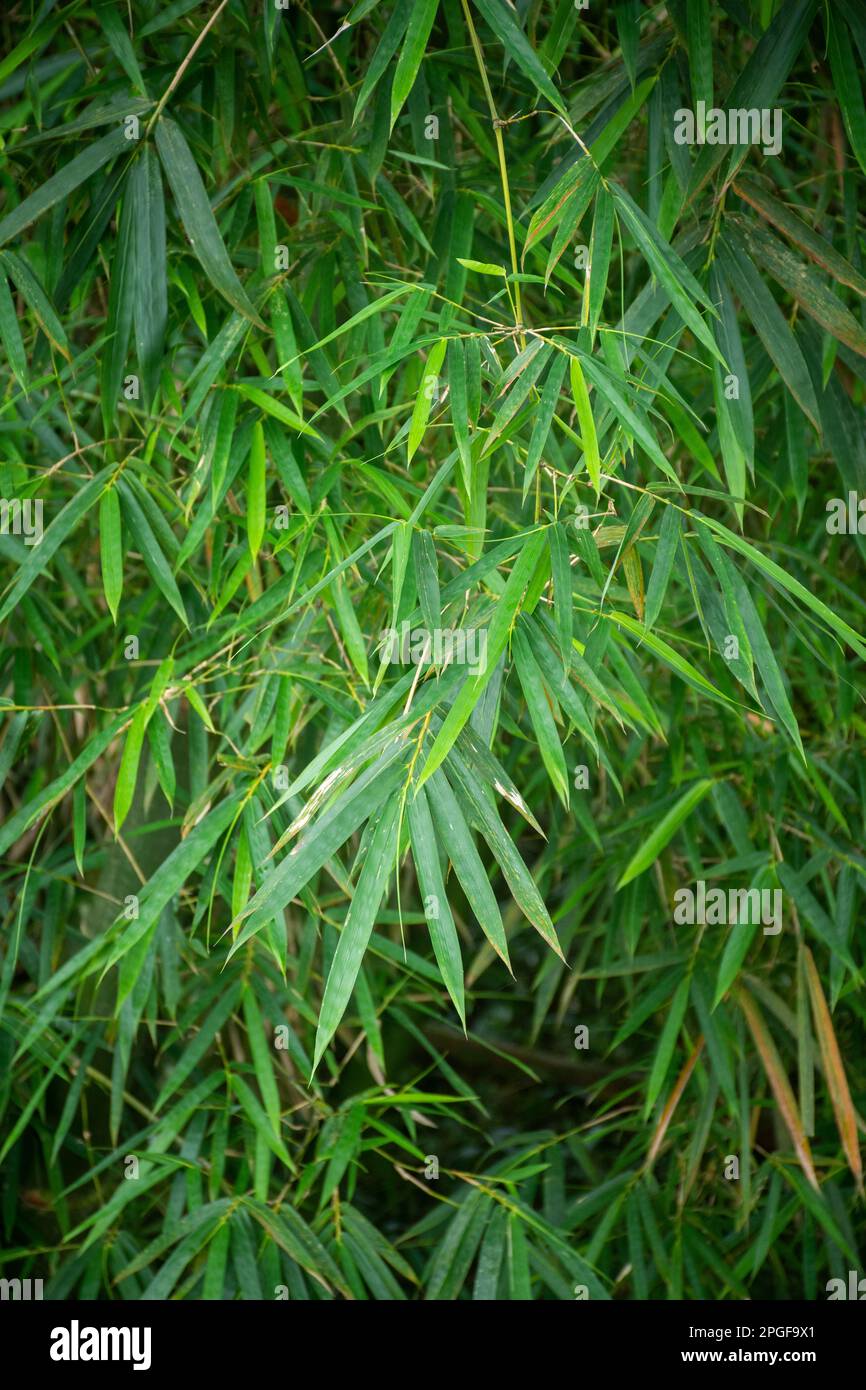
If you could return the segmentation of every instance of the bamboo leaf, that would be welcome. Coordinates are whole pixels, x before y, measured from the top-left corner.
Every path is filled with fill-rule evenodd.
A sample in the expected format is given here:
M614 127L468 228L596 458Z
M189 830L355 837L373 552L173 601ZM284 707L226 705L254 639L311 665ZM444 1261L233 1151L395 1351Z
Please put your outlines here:
M395 72L391 90L390 125L392 129L401 110L415 82L438 9L438 0L412 0L405 37Z
M342 1017L352 993L363 956L367 946L394 861L397 847L395 838L398 810L398 802L391 800L378 815L367 855L343 927L325 987L317 1028L313 1066L315 1070Z
M738 998L785 1125L789 1133L799 1162L807 1179L815 1191L820 1191L812 1160L809 1144L803 1129L795 1100L777 1050L754 1000L747 991L742 990Z
M100 549L103 586L107 605L115 625L123 584L122 520L118 495L116 487L109 487L100 495L99 512Z
M259 327L264 326L234 271L214 216L197 166L185 138L177 124L164 114L157 123L155 131L156 147L192 248L210 282L235 309Z
M667 813L632 857L616 885L619 890L651 866L676 832L714 784L714 778L703 778L692 784Z

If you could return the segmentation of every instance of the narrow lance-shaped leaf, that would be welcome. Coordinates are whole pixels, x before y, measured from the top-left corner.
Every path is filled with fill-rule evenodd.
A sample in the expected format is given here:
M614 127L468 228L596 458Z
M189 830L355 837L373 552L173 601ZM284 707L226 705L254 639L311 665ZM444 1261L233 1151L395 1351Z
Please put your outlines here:
M447 853L473 912L493 948L510 969L507 941L499 908L471 833L452 789L443 772L439 770L433 774L425 788L433 815L438 839Z
M558 404L567 361L565 353L556 353L548 371L535 420L524 467L523 488L523 498L525 499L533 482L546 445L553 416Z
M18 383L26 391L28 387L28 374L26 357L17 316L7 277L0 268L0 339Z
M119 832L131 806L134 794L142 746L148 718L146 709L143 705L136 711L128 731L115 787L114 802L114 811L115 833Z
M264 432L261 423L257 421L253 427L249 466L247 494L247 536L252 560L256 560L264 536L266 515L266 456Z
M407 464L411 461L425 433L432 408L434 400L438 399L439 383L439 374L445 355L447 340L442 338L433 347L429 353L421 383L419 387L410 423L407 447Z
M644 1119L649 1118L663 1085L669 1069L677 1039L687 1007L690 988L690 979L686 977L679 981L667 1010L646 1089L644 1104Z
M714 778L704 778L693 783L665 815L632 857L617 884L618 890L649 868L681 825L693 811L714 784Z
M534 732L544 765L560 799L567 810L569 803L569 786L565 758L540 672L526 638L518 626L513 633L513 649L516 668Z
M119 498L115 487L109 487L101 495L99 505L100 552L104 594L115 625L123 584L122 525Z
M342 1017L351 996L357 976L395 860L397 851L396 834L399 800L393 798L378 815L377 821L349 908L327 979L317 1026L313 1066L315 1070Z
M464 486L468 496L472 494L472 466L470 442L465 350L463 342L460 338L453 338L448 347L448 376L451 411L455 437L459 452Z
M601 462L596 428L586 383L581 363L577 356L571 356L570 361L570 382L590 481L598 497L600 489Z
M159 165L155 151L146 143L134 163L129 177L128 190L134 216L134 256L132 293L135 343L145 403L149 405L153 400L159 378L168 317L167 294L167 264L164 195Z
M259 327L265 328L237 276L231 263L211 208L199 170L179 126L169 117L162 115L156 125L156 146L192 248L212 284L234 308Z
M414 84L437 12L439 0L412 0L405 37L395 72L391 90L390 125L392 129L401 110Z
M121 478L116 485L120 492L124 513L132 539L139 550L152 577L168 602L185 626L189 625L183 600L169 565L142 507L132 488Z
M499 657L507 644L509 634L524 594L545 544L545 533L540 529L529 536L515 563L486 634L483 670L477 674L468 674L435 739L425 762L420 781L421 786L443 761L462 728L469 718L482 691L492 675Z
M66 504L46 529L39 543L31 548L16 577L0 605L0 623L6 619L41 572L45 570L56 552L101 493L110 468L105 468L91 478Z
M542 97L557 110L565 111L563 101L516 20L512 11L503 0L474 0L477 8L505 48L506 52L527 75Z
M465 1031L465 1011L463 969L457 932L449 904L439 861L439 852L426 795L422 787L409 792L408 817L413 859L415 864L429 932L435 955L445 983Z
M116 155L130 149L122 124L103 137L90 144L15 208L0 220L0 246L16 237L47 210L66 197L101 167Z

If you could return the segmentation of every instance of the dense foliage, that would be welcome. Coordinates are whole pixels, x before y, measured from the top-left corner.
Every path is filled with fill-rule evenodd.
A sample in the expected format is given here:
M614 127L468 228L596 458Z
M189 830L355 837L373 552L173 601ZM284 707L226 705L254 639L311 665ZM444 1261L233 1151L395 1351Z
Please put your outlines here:
M863 1270L860 1137L866 1100L861 916L866 888L863 672L866 326L864 227L866 14L856 0L678 0L655 5L588 0L358 0L356 5L25 0L4 8L0 75L0 434L1 440L0 1139L3 1276L44 1278L46 1298L826 1298L827 1280ZM739 144L729 139L735 112L764 123Z

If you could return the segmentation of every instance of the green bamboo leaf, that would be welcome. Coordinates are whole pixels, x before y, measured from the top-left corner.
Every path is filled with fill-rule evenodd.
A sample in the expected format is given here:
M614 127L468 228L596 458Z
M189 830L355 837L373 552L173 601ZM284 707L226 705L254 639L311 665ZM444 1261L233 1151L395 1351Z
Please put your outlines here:
M471 496L472 484L472 465L469 426L469 414L465 350L463 342L460 338L453 338L448 346L448 378L451 407L451 414L455 437L459 453L464 487L468 496Z
M673 569L681 533L680 514L676 507L670 505L665 507L659 534L655 558L647 590L644 621L648 630L654 627L660 613Z
M204 467L210 466L211 496L215 504L221 500L232 454L233 446L239 448L235 428L239 403L239 392L226 390L219 393L218 402L214 404L208 422L208 435L204 458ZM178 559L179 566L195 552L194 540L188 535L182 546Z
M536 416L524 466L523 489L523 498L525 499L533 482L546 445L553 416L558 403L568 357L563 353L557 353L550 366L545 382Z
M648 264L669 296L679 315L695 336L708 350L713 358L725 365L711 329L698 312L695 305L702 304L713 313L713 306L706 292L671 246L662 238L652 223L625 190L616 183L610 183L610 189L618 211L629 228Z
M392 130L398 116L415 82L438 9L438 0L412 0L412 7L409 15L405 38L393 79L390 102L390 126Z
M457 257L459 264L476 273L504 278L506 278L506 272L503 266L491 263L481 262L474 260L461 257Z
M265 530L266 516L266 456L264 432L261 423L257 421L254 425L250 453L247 493L247 536L253 563L257 558Z
M588 474L597 496L600 490L600 480L601 462L596 428L583 370L580 360L577 356L570 356L570 381L581 437Z
M474 914L491 945L510 970L507 941L500 912L485 870L458 802L441 768L432 775L425 788L435 824L437 837L449 858Z
M397 758L406 754L401 746L394 746L361 775L346 792L303 833L291 853L284 856L275 869L264 881L237 925L241 927L233 944L230 956L237 951L301 891L312 876L381 805L400 782L404 774L402 764L395 766Z
M111 0L101 0L95 8L96 16L112 50L132 83L143 95L147 95L146 88L133 45L121 19Z
M713 106L713 66L709 0L686 0L686 29L689 59L689 70L693 103L696 109L700 101L708 112ZM704 142L705 131L700 133L700 143Z
M500 41L508 54L529 78L540 94L557 110L564 113L566 108L556 88L551 81L536 53L516 21L511 10L502 0L476 0L476 6Z
M318 351L353 330L372 317L380 314L396 300L412 293L414 286L406 285L391 291L371 301L330 333L307 348L304 353L299 353L280 364L275 371L281 372L300 358Z
M350 597L343 580L338 578L330 588L330 592L341 634L345 643L347 651L354 667L364 684L369 687L369 672L366 643Z
M594 359L583 356L581 360L582 371L588 376L601 394L607 399L620 422L634 437L645 451L667 477L679 487L679 480L661 450L656 439L642 416L632 407L609 371L605 369ZM574 388L574 374L572 374L572 385ZM588 406L588 397L583 409Z
M163 910L188 879L198 868L215 843L237 816L239 801L244 792L235 792L207 813L153 873L139 893L139 917L131 923L124 924L124 928L109 945L103 967L104 974L138 945L158 921ZM85 955L81 953L70 962L54 975L45 987L46 991L58 988L68 976L75 976L79 968L78 960ZM96 945L103 948L104 943L100 941Z
M407 464L410 463L424 435L438 388L439 374L448 344L447 339L440 339L431 349L426 362L424 374L417 394L410 423L407 446Z
M206 1055L212 1045L217 1034L238 1006L241 989L240 984L236 979L214 1005L202 1022L193 1039L184 1049L182 1057L166 1079L154 1104L155 1111L162 1109L168 1099L178 1091Z
M806 39L817 5L817 0L787 0L777 10L768 26L760 36L737 80L727 94L725 104L727 110L763 111L774 108L779 93ZM703 145L693 169L689 193L693 198L711 176L730 149L726 144ZM748 146L735 146L730 154L729 176L746 157Z
M551 346L536 338L514 360L504 374L499 384L498 395L500 402L484 443L484 454L490 452L494 442L506 429L526 401L533 387L543 372L553 350Z
M7 250L0 253L0 262L33 312L40 326L50 340L64 356L69 357L69 346L66 333L54 307L36 275L27 261L22 257Z
M155 395L161 367L168 318L167 297L167 266L164 199L161 175L156 155L149 144L145 144L130 170L127 195L132 205L134 247L133 252L132 287L134 334L145 405L150 405Z
M375 52L368 64L355 106L352 123L356 125L359 119L398 48L405 32L412 12L407 5L394 6L387 24L383 30Z
M298 1212L289 1203L283 1203L279 1210L248 1200L245 1204L270 1238L302 1268L306 1270L321 1284L329 1280L334 1287L347 1291L346 1283L328 1252Z
M689 661L656 634L646 629L642 623L629 615L610 609L606 615L610 621L629 632L657 655L689 684L703 694L730 706L734 703L716 687Z
M518 625L513 634L513 651L516 668L534 732L545 768L560 799L567 811L569 804L569 784L564 755L539 670L527 641Z
M726 220L726 234L733 237L746 246L754 259L797 300L801 307L836 339L862 356L866 356L866 331L861 324L811 267L797 257L763 226L732 213Z
M128 716L125 712L109 722L107 726L89 739L84 748L62 772L8 818L0 829L0 853L5 853L40 815L59 801L102 755L128 721Z
M354 988L357 976L391 872L395 865L397 850L396 834L399 802L393 798L378 814L365 861L358 879L327 979L317 1026L313 1067L314 1072L343 1015Z
M572 648L573 620L573 596L569 546L566 530L561 522L557 522L549 531L555 615L558 639L564 667L567 674Z
M413 243L417 243L431 256L435 254L423 229L408 203L386 177L380 173L376 179L376 191L385 206L400 226L407 232Z
M67 163L58 173L49 178L43 185L0 220L0 246L16 237L49 209L68 196L112 158L123 151L129 152L129 145L122 125L90 145L87 149Z
M421 611L428 633L432 636L441 627L442 609L435 545L429 531L422 530L415 533L413 539L413 550L416 580Z
M653 864L675 833L713 786L715 778L703 778L693 783L666 814L631 858L617 885L617 891L642 873Z
M170 809L172 810L176 788L176 774L172 754L167 721L164 715L160 714L148 723L147 733L160 785L164 793Z
M357 1105L350 1105L345 1115L341 1117L339 1133L328 1163L319 1200L320 1210L326 1205L338 1187L347 1169L357 1153L365 1119L364 1107Z
M124 183L124 194L114 258L111 271L107 326L107 346L103 353L100 386L102 417L106 435L110 433L121 404L121 390L127 370L128 347L133 324L135 296L135 253L137 236L136 214L131 191L130 175Z
M27 391L29 380L25 352L14 304L6 276L0 268L0 339L16 379L23 390Z
M860 76L849 34L844 29L838 17L827 12L828 53L834 87L853 152L862 170L866 173L866 113Z
M771 195L765 188L750 177L739 176L734 185L735 192L766 219L777 227L815 262L833 276L839 283L852 288L861 296L866 296L866 279L822 237L787 206Z
M157 149L191 246L211 284L238 311L258 327L265 328L234 271L216 222L198 168L181 130L171 118L162 115L156 125L155 133Z
M425 791L418 787L408 801L408 817L411 846L430 937L442 977L465 1031L465 1007L463 969L457 932L451 912L439 861L439 851Z
M284 1165L291 1173L296 1173L297 1169L279 1135L275 1134L265 1112L251 1089L237 1073L233 1072L231 1076L231 1085L251 1125L264 1144Z
M189 624L183 601L169 565L140 502L127 482L121 477L116 485L120 493L123 510L132 540L140 552L153 579L167 601L187 628Z
M140 758L148 716L146 708L142 706L136 712L128 730L116 783L114 797L114 820L115 834L119 834L120 830L132 804L134 796Z
M590 342L594 340L601 314L607 283L612 244L614 213L614 203L607 189L601 185L596 194L593 223L589 248L589 264L587 268L587 282L581 310L581 322L590 326Z
M724 540L727 545L748 559L772 579L774 583L783 588L818 616L850 646L862 659L866 659L866 647L859 636L849 625L799 581L774 561L765 556L752 544L731 531L720 522L707 516L691 514L699 524L706 525Z
M714 265L711 274L711 288L720 316L713 326L720 350L730 369L723 378L718 364L714 364L714 378L735 438L751 476L754 476L754 423L749 374L733 301L727 281L719 268Z
M423 784L442 763L471 714L504 649L525 592L547 540L542 530L530 534L513 568L501 597L498 601L487 635L484 669L476 675L468 674L435 739L425 761L419 785Z
M691 982L688 975L679 981L666 1011L665 1020L659 1040L646 1088L644 1107L644 1122L650 1116L666 1079L673 1056L676 1043L687 1007Z
M729 928L727 937L719 966L712 1009L717 1009L720 1003L737 979L746 956L760 926L760 914L754 914L756 920L752 921L750 912L748 922L737 922ZM760 892L765 885L768 874L766 868L762 868L751 882L749 892L753 890Z
M273 1133L277 1139L280 1135L281 1113L280 1100L273 1068L273 1051L266 1043L262 1016L252 986L248 983L243 994L244 1017L257 1081L264 1103L265 1110Z
M0 607L0 622L5 620L27 592L34 581L47 567L54 555L102 492L107 477L111 469L105 468L91 478L66 504L46 529L38 544L31 547L19 569L17 577L7 591Z
M801 876L787 863L779 863L776 870L779 882L785 892L790 895L798 911L824 946L837 956L854 975L859 977L860 971L854 961L846 943L839 935L830 919L813 894L803 881Z
M819 411L808 369L799 346L772 295L763 282L743 243L731 236L729 246L727 231L720 239L718 246L719 258L727 280L735 290L755 330L786 384L815 428L819 429Z
M482 835L502 870L512 896L520 909L550 947L564 960L555 928L539 891L521 856L504 826L492 802L480 789L474 772L455 749L449 759L448 768L457 780L456 784L470 811L471 818L478 826Z
M123 586L123 566L122 525L119 499L116 487L109 487L100 495L99 510L100 550L103 585L107 605L116 626L118 609Z
M578 179L574 188L563 205L557 208L557 226L545 268L544 284L546 288L566 249L573 245L579 224L593 199L600 184L600 176L596 167L591 167L583 178ZM584 294L585 298L587 294L586 288Z
M614 6L614 12L623 61L633 91L635 86L638 48L640 35L640 22L641 6L638 0L619 0Z

